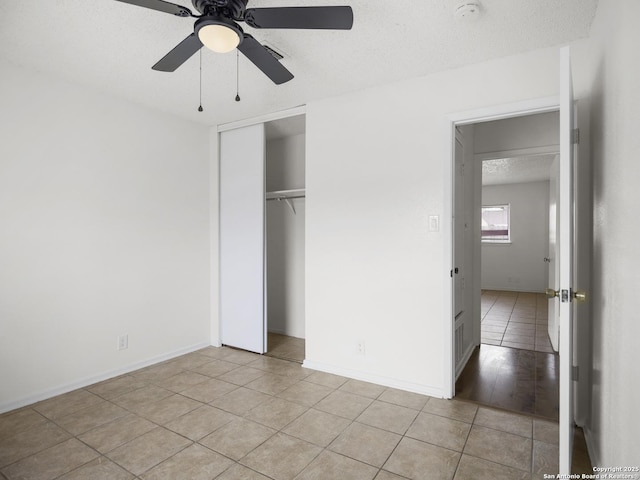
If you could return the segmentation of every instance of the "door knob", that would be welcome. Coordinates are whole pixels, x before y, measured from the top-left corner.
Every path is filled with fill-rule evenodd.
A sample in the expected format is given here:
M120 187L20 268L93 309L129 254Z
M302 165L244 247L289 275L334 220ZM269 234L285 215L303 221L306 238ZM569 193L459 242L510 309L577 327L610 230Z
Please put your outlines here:
M544 257L544 262L549 263L551 262L551 259L548 257Z
M577 291L573 292L573 298L578 302L586 302L587 300L587 293L584 291Z
M572 297L578 302L587 302L587 295L585 291L576 291L572 293ZM560 292L555 290L551 288L547 288L545 291L546 296L551 299L558 297ZM567 300L563 298L563 302Z

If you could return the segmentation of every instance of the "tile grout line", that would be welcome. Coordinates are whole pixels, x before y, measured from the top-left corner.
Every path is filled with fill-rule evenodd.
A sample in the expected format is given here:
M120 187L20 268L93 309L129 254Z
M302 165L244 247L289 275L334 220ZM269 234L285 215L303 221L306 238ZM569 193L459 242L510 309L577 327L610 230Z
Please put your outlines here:
M465 450L472 430L480 408L479 406L474 413L473 418L471 421L470 427L465 439L464 445L462 447L462 451L460 452L460 456L453 475L452 480L454 480L457 474L460 467L460 464L462 460L462 456L465 455Z

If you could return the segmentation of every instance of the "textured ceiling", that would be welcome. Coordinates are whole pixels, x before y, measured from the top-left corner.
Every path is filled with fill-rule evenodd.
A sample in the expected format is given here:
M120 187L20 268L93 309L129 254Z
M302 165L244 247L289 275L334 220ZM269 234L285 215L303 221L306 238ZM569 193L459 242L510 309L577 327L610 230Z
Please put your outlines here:
M207 125L213 125L255 116L304 104L310 101L393 81L423 75L485 60L565 43L588 36L598 0L481 0L481 15L475 22L457 21L453 13L458 0L405 0L398 2L373 0L250 0L249 7L308 5L352 5L354 13L354 27L349 31L255 30L247 26L245 31L285 55L282 62L295 76L294 80L277 87L241 55L239 61L240 102L236 102L236 53L218 54L203 49L203 113L196 112L199 103L198 54L173 73L153 72L150 67L192 31L193 19L177 17L111 0L0 0L0 58L25 67L68 79L79 84ZM172 0L191 8L190 0Z
M557 154L541 154L518 157L486 160L482 161L482 185L495 185L521 183L549 180L551 165Z

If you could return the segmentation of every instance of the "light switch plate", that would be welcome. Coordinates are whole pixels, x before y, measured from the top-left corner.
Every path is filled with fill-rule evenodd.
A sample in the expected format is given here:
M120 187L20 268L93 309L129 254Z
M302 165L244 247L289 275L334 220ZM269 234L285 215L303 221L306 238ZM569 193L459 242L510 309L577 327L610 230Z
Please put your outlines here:
M428 219L428 226L429 232L438 232L439 230L439 216L437 215L430 215Z

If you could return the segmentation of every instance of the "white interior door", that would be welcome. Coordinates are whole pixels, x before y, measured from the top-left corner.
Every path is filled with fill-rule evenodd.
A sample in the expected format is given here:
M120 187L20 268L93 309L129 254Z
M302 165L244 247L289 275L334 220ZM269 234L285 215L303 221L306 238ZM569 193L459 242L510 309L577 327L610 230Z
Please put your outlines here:
M575 128L570 53L569 46L560 51L560 148L558 216L558 255L560 286L556 300L559 304L559 355L560 359L559 446L559 473L566 475L571 474L571 463L573 448L574 418L573 413L573 320L572 316L573 298L573 210L574 206L573 183L573 166L574 156L573 133Z
M557 212L559 192L558 193L559 186L558 182L559 174L559 156L555 156L550 168L549 203L549 247L547 261L548 259L548 287L557 292L560 288L558 254L557 250L559 247L557 239L558 221L558 212ZM557 352L559 348L558 346L559 330L559 302L554 298L549 298L548 303L548 334L553 349Z
M220 316L222 344L260 353L266 352L265 259L265 136L263 123L221 133L220 144Z

